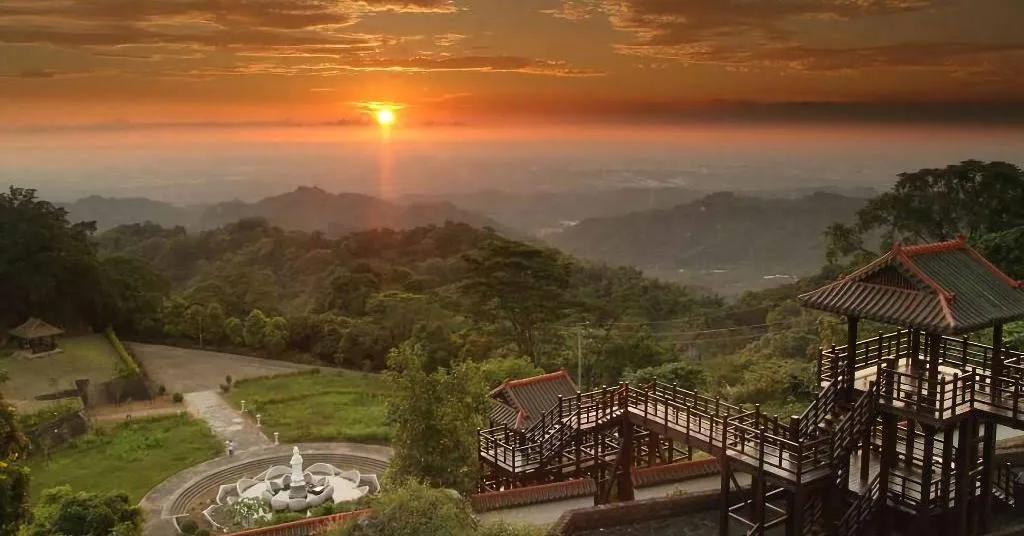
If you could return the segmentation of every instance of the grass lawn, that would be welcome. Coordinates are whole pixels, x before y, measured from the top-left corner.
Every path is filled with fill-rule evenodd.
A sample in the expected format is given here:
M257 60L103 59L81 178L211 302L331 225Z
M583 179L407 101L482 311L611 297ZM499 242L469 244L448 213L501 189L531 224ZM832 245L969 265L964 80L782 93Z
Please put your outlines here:
M82 336L57 338L58 345L64 352L34 359L15 358L11 357L0 358L0 369L8 372L10 379L2 387L5 397L13 401L24 400L31 400L38 395L74 388L74 380L88 378L94 383L104 382L115 377L117 369L121 362L115 350L102 333Z
M246 407L253 415L261 413L264 433L270 438L277 431L282 442L346 441L374 443L386 443L390 437L390 431L385 421L386 384L382 376L354 373L342 374L323 372L318 374L309 373L289 374L262 379L244 380L237 383L226 396L233 406L240 408L242 399L246 401Z
M221 444L210 431L206 423L183 414L149 419L138 419L130 424L122 423L111 426L99 426L90 433L52 451L48 463L40 453L30 458L32 500L36 500L45 489L65 484L70 485L74 490L94 492L125 491L134 502L140 500L150 489L175 473L221 454Z

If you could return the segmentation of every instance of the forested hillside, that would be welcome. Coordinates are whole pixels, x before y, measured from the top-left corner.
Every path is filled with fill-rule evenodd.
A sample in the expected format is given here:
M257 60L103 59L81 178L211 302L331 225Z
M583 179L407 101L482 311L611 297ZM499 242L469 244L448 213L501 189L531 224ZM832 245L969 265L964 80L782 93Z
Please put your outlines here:
M612 218L590 219L545 238L553 245L578 256L619 265L636 266L666 279L705 286L730 294L778 285L778 280L764 278L779 275L802 276L813 274L821 266L825 249L823 230L833 222L852 223L855 213L867 202L863 198L824 193L817 193L793 199L779 198L769 199L725 192L713 194L693 202L667 209L640 212Z
M212 229L249 217L259 217L287 230L321 231L335 236L366 229L383 228L404 229L450 221L466 223L479 228L490 227L509 235L516 233L484 215L461 209L450 203L440 201L404 204L396 203L366 195L350 193L332 194L315 187L301 187L291 192L266 198L253 203L237 202L225 202L202 206L182 207L163 202L137 198L108 198L92 196L61 205L68 211L71 222L93 221L101 231L125 224L152 222L167 226L182 226L192 230Z

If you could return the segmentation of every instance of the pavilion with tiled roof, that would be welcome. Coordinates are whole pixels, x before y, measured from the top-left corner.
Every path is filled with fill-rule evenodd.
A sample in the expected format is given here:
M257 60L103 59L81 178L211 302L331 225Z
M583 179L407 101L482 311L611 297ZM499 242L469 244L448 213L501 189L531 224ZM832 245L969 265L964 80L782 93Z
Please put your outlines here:
M804 307L844 316L848 326L847 345L818 351L818 377L823 393L831 389L840 407L854 408L857 400L867 425L880 426L880 435L873 440L877 458L863 457L860 479L877 472L883 498L901 477L892 472L898 463L897 449L906 449L903 465L921 473L912 477L919 490L918 511L946 520L955 534L987 533L994 487L996 426L1024 429L1024 356L1002 344L1003 324L1024 319L1024 286L984 258L962 235L953 240L905 247L898 243L878 259L831 284L798 297ZM858 340L858 325L860 318L905 328L870 339ZM991 346L968 339L967 334L991 328ZM970 502L977 508L978 527L974 527L967 510ZM910 452L916 441L921 451Z
M956 240L906 247L897 244L882 257L842 279L813 292L802 295L800 299L804 306L846 316L855 316L943 335L957 335L999 325L1024 318L1024 286L1001 271L975 250L960 236Z
M557 372L516 380L507 380L490 392L492 407L490 414L491 427L505 425L517 429L526 429L548 410L557 405L559 396L570 398L577 394L577 386L564 369Z
M19 326L9 330L10 335L19 340L22 347L26 349L31 349L33 353L38 353L55 349L56 345L55 337L63 333L65 331L37 318L32 317Z
M845 316L848 321L848 349L852 357L856 350L858 320L862 318L910 329L912 337L911 364L915 369L925 366L920 357L920 334L927 334L930 341L946 335L960 335L993 327L993 347L1000 348L1002 344L1002 327L1005 323L1024 319L1024 284L1010 277L986 259L967 243L962 234L954 240L904 247L897 243L883 256L838 281L799 297L802 306ZM992 367L997 375L1002 371L999 351L993 355ZM937 375L937 358L928 360L933 376ZM848 359L847 366L853 367L853 359Z

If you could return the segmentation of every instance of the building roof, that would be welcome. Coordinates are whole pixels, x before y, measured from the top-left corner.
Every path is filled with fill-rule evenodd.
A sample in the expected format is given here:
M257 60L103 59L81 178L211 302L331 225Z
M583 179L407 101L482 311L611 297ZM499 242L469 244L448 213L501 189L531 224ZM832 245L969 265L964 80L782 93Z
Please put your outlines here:
M919 329L932 333L954 335L975 331L998 324L1024 319L1024 285L1008 276L966 243L963 235L951 241L911 246L894 245L890 251L878 259L838 281L798 297L805 307L852 317L864 318L890 324Z
M15 337L28 340L54 336L62 334L64 330L51 325L40 319L33 317L28 319L25 323L9 331L10 334Z
M556 372L518 380L507 380L490 393L492 400L491 421L496 424L507 424L519 429L527 428L546 411L557 404L559 395L566 398L575 397L578 388L564 369Z

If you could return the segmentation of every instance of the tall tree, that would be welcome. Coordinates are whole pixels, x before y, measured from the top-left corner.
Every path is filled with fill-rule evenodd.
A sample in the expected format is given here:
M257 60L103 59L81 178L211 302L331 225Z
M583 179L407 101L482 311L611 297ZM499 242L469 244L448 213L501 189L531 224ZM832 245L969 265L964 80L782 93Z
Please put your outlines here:
M96 229L91 222L71 224L68 220L66 211L36 197L36 190L11 187L7 193L0 193L0 303L4 304L0 317L0 326L22 320L29 315L50 317L63 321L95 321L94 316L101 300L98 289L102 287L101 271L94 252L89 242L89 235Z
M0 393L0 536L12 536L18 533L19 527L29 516L29 474L27 468L20 462L29 452L29 442L19 428L14 407L5 401ZM7 378L0 370L0 384Z
M1003 231L1024 225L1024 174L1020 167L1006 162L986 162L967 160L958 164L903 173L890 191L872 199L857 215L857 221L854 225L832 224L826 232L828 261L835 262L853 256L874 255L878 251L868 241L872 235L881 238L880 250L898 240L911 243L948 240L961 233L974 237Z
M391 463L392 474L399 480L410 479L422 481L433 486L450 488L463 493L470 493L476 488L478 465L476 446L476 430L484 425L489 407L488 388L477 364L463 361L449 369L439 369L429 374L425 369L425 357L421 347L407 343L390 353L387 376L392 394L387 405L387 415L394 428L393 446L396 451Z
M558 321L568 305L569 270L567 265L557 252L493 236L477 250L464 256L471 273L464 290L477 305L479 310L507 321L512 330L514 340L521 354L537 359L537 346L540 340L540 331L544 326Z

